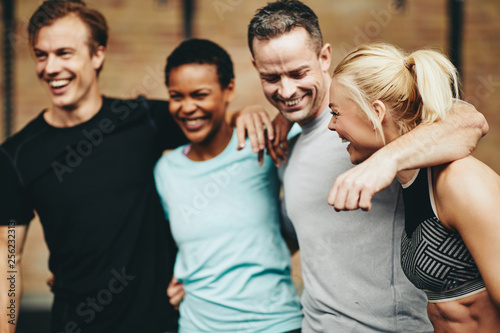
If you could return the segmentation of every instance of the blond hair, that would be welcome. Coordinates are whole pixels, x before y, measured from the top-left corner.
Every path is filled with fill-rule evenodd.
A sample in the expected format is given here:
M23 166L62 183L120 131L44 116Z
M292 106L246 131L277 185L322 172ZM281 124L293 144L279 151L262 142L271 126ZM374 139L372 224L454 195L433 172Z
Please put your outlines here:
M392 45L380 43L361 46L347 55L337 66L333 75L336 81L347 89L350 98L361 108L380 134L385 144L381 123L371 104L378 99L388 105L392 110L391 114L401 134L406 133L421 123L430 123L443 118L452 105L453 98L459 98L459 81L457 71L453 65L443 54L432 50L418 50L409 55Z

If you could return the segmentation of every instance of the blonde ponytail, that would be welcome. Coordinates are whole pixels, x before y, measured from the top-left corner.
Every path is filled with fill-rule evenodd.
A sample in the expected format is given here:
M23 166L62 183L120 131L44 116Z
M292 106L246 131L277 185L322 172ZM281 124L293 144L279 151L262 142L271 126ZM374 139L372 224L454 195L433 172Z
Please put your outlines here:
M410 55L406 60L409 65L413 65L411 69L415 72L417 86L422 102L420 119L424 123L431 123L437 120L445 117L447 111L451 109L453 97L459 98L458 87L459 83L457 71L453 65L445 56L438 52L430 50L418 50Z
M385 142L381 124L372 106L373 101L380 100L387 104L392 110L391 115L399 129L400 134L404 134L421 123L430 123L444 117L447 111L451 108L453 97L458 98L458 76L455 68L447 58L438 52L429 50L423 50L417 51L408 56L401 50L391 45L382 43L361 46L349 54L335 67L333 76L337 82L345 87L349 93L351 98L371 121Z

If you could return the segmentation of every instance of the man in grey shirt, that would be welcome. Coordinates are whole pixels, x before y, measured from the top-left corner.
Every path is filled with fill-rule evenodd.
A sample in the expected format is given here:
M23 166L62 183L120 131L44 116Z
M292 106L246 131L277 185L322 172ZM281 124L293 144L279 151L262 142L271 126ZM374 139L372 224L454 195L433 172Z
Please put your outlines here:
M300 251L304 288L302 303L304 313L303 332L433 332L426 311L426 297L407 280L400 266L400 242L404 224L404 216L400 187L395 182L373 197L370 211L347 211L337 212L327 204L328 191L337 177L352 167L345 146L334 132L329 132L327 126L330 120L329 101L331 46L323 43L317 17L311 9L299 1L280 0L269 4L258 11L249 25L248 40L254 65L259 74L266 97L288 121L299 123L303 132L290 143L290 154L288 162L282 169L285 211L296 230ZM423 125L409 138L404 137L382 149L397 156L397 161L413 161L411 167L436 164L448 158L452 160L463 151L459 146L470 147L475 145L481 136L485 121L477 111L462 105L455 105L456 112L446 122L431 126ZM471 126L470 117L477 117L476 126ZM452 153L445 151L455 144L457 151ZM384 166L373 165L379 171L384 173ZM431 143L435 149L426 149ZM458 134L461 142L455 142Z

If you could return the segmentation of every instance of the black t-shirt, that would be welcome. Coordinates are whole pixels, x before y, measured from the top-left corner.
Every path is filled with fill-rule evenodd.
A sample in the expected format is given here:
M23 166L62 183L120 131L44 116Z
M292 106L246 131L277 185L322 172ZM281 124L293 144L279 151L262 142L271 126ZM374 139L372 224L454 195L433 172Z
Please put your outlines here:
M163 151L185 143L186 139L168 112L168 102L146 100L142 98L131 100L104 99L102 109L89 121L71 128L55 128L47 124L43 118L43 112L23 129L0 146L0 225L8 225L10 221L20 225L28 224L33 217L33 209L39 214L50 253L49 266L55 277L54 293L55 297L52 314L52 332L109 332L163 332L176 326L176 314L168 303L166 288L171 278L176 250L154 184L153 167Z

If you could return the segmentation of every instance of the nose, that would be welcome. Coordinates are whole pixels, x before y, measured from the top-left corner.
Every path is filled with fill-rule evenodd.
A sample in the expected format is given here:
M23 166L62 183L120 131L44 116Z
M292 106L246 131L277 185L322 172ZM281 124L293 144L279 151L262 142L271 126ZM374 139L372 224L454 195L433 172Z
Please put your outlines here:
M292 97L295 93L296 87L295 83L292 79L285 77L280 80L280 85L279 90L278 92L281 98L285 100L289 99L293 98Z
M329 130L334 131L336 131L335 127L336 123L336 116L334 115L332 115L331 119L328 126Z
M47 75L53 75L51 76L58 74L61 70L61 62L58 56L52 55L48 55L44 70Z
M184 113L192 113L196 111L197 107L196 102L191 98L185 98L181 106L181 111Z

